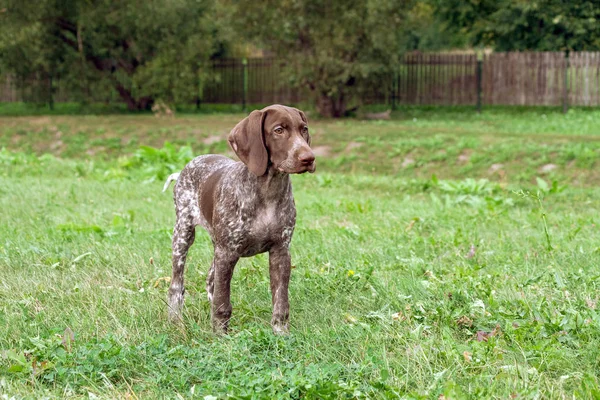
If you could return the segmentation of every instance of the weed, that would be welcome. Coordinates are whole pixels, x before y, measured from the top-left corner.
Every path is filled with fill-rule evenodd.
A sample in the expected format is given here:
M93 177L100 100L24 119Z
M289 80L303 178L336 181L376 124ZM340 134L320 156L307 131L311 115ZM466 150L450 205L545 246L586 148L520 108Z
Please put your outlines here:
M147 176L152 180L156 179L163 180L172 172L179 171L194 157L191 147L187 146L183 146L178 149L171 143L165 142L163 148L155 148L148 146L141 146L133 155L133 156L122 161L121 166L126 169L133 170L140 170L143 175Z
M539 190L535 195L530 192L521 190L519 192L513 192L521 197L534 200L538 206L543 224L544 232L546 240L547 245L547 249L550 253L550 251L554 250L551 243L550 233L549 232L546 212L543 205L543 196ZM550 190L545 183L545 181L538 179L538 184L549 193ZM544 182L544 184L540 185L540 182Z

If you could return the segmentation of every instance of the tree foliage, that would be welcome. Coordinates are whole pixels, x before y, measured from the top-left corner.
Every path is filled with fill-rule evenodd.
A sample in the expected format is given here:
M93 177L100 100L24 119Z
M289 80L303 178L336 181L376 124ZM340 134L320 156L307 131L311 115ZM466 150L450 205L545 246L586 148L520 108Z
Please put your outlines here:
M36 1L0 0L0 72L8 71L22 78L36 77L37 82L50 82L57 77L71 94L78 94L81 101L115 101L117 96L133 110L147 109L158 99L171 103L188 103L200 97L203 84L210 76L206 61L237 50L240 54L256 48L275 53L286 65L284 78L301 90L311 90L320 113L327 116L342 116L350 107L358 105L370 92L387 90L386 82L406 50L437 50L469 46L490 46L497 50L600 50L600 8L597 0L356 0L319 1L315 0L119 0L40 0ZM42 86L51 99L53 84Z
M414 3L410 0L356 0L323 2L315 0L268 0L259 2L252 0L234 0L235 11L232 18L240 32L281 57L287 63L286 78L299 87L307 88L314 94L317 108L322 115L335 117L343 115L351 101L355 100L374 77L389 73L409 43L405 25L405 13Z
M0 62L3 68L25 78L35 74L50 77L61 77L61 81L89 96L91 92L101 92L112 87L131 110L148 109L155 99L177 102L197 97L203 72L203 63L213 54L217 27L214 21L212 0L123 0L119 1L103 0L80 1L76 0L40 0L35 2L16 0L7 0L8 4L0 15Z
M556 0L438 0L436 9L451 34L463 34L468 36L472 44L491 46L498 51L525 50L557 51L564 50L600 50L600 5L597 0L580 0L576 1Z
M467 39L464 33L457 31L453 31L451 35L446 28L446 21L439 17L433 0L424 0L420 1L416 1L412 7L408 10L405 16L406 21L404 30L406 35L407 50L440 51L459 48L464 48L467 44Z

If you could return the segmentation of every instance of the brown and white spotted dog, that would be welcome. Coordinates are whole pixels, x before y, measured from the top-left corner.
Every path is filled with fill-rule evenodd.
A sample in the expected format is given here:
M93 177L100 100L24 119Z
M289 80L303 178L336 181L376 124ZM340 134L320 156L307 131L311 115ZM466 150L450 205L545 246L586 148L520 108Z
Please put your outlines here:
M289 313L288 291L291 269L291 262L289 249L295 225L296 213L289 173L315 172L315 155L311 149L307 118L299 109L278 105L273 105L260 110L254 111L234 127L228 138L229 144L242 162L237 162L220 155L203 155L192 160L180 173L171 175L164 186L166 190L171 180L177 180L174 190L176 218L172 244L173 273L168 295L169 315L172 320L180 320L184 297L184 270L187 253L194 240L196 226L201 225L210 235L214 248L214 257L208 275L206 288L211 307L212 328L219 333L226 333L232 310L230 299L230 283L235 266L240 257L248 257L269 251L269 266L273 308L271 323L274 333L287 333Z

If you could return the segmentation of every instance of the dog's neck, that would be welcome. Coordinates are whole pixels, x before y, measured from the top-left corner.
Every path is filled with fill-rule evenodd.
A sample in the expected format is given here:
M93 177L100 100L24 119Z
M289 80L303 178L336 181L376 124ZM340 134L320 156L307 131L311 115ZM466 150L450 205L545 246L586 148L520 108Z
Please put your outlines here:
M281 197L282 192L287 192L291 186L291 182L289 174L281 172L272 166L270 165L265 174L261 176L255 177L256 189L262 198L277 197Z

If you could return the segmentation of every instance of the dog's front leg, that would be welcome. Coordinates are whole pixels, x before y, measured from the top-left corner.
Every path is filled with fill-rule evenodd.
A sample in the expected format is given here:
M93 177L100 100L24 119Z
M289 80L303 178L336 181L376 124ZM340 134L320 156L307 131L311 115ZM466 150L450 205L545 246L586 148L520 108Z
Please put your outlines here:
M291 257L287 246L282 245L269 250L270 287L271 285L273 307L271 324L274 334L288 334L288 328L289 310L288 289L291 272Z
M212 279L212 292L211 317L213 329L217 334L227 334L228 325L232 312L232 306L230 300L230 285L234 269L239 257L232 255L226 250L216 247L213 262L211 267Z

